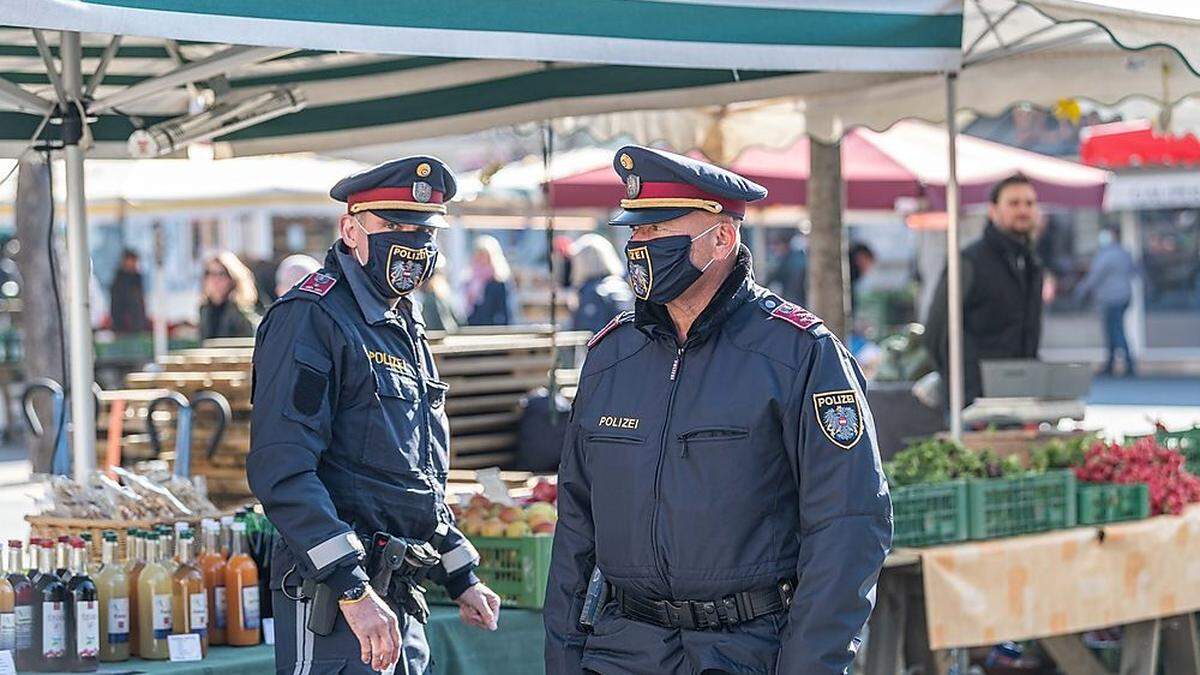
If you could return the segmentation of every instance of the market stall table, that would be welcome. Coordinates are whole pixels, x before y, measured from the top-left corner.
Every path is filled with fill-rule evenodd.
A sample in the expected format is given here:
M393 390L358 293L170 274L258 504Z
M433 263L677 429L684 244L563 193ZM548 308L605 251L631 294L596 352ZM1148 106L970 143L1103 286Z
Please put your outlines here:
M536 675L544 672L543 650L544 629L541 611L509 608L502 608L499 629L494 633L467 626L460 621L457 607L434 606L426 629L436 671L440 675L477 675L481 673L492 675ZM198 662L147 661L136 659L120 663L101 664L100 673L114 674L227 675L260 675L274 671L274 646L260 645L246 648L218 647L210 648L207 658Z

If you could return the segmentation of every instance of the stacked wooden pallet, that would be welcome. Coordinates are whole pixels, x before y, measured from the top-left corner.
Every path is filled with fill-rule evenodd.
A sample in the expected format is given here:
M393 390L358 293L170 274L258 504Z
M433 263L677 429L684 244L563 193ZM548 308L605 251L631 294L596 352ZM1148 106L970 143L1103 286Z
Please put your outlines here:
M555 337L526 329L470 330L460 333L431 335L431 345L442 379L450 386L445 407L451 424L451 467L466 469L511 464L515 456L521 397L531 390L547 385L549 370L556 365L554 353L581 349L587 338L587 333L560 333ZM158 371L129 374L123 395L130 399L123 414L124 432L121 448L126 462L153 456L146 425L147 402L169 390L181 393L190 399L203 390L218 391L228 399L233 415L223 439L210 458L205 451L215 429L211 413L198 410L193 421L191 474L205 477L210 493L219 504L241 500L251 495L245 478L245 458L249 450L249 422L252 343L242 339L206 342L201 348L184 350L165 356L157 365ZM162 441L163 459L174 460L174 409L164 407L154 414ZM555 378L570 394L577 377L576 369L558 369ZM99 426L102 438L110 425L110 406L104 405Z

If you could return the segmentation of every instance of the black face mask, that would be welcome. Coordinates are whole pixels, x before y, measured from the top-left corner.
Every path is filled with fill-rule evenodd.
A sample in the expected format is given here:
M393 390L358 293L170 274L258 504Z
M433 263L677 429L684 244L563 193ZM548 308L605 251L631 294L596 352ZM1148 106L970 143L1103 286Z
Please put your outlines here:
M690 259L690 249L693 242L719 226L719 223L693 238L683 235L668 236L646 241L629 241L625 247L629 282L635 294L639 299L657 304L666 304L679 296L698 280L715 259L701 269L694 266Z
M369 257L363 269L374 285L385 297L394 298L407 295L415 290L433 274L438 254L432 231L422 229L414 231L385 231L367 234ZM360 222L359 228L366 233Z

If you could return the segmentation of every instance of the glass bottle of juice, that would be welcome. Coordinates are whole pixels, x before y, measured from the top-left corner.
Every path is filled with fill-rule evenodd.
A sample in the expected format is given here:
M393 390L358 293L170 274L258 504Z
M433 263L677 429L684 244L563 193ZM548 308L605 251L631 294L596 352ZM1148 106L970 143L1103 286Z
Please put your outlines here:
M54 541L44 539L39 551L38 562L39 575L34 591L34 607L33 636L37 657L33 666L34 670L49 671L61 670L66 652L66 608L68 597L66 586L55 572L54 563Z
M64 583L68 583L73 575L68 567L70 548L70 537L63 535L58 538L54 549L55 553L55 572Z
M130 592L126 569L117 559L118 540L114 532L105 532L102 544L102 566L95 576L100 605L100 643L99 661L104 662L118 662L130 659Z
M34 604L33 586L24 571L26 564L20 540L9 540L8 545L8 573L7 578L14 590L15 645L14 658L18 670L32 669L36 654L33 650L33 622Z
M232 527L234 520L233 515L225 515L220 518L220 542L221 550L225 558L228 559L231 549Z
M173 628L175 634L193 633L199 635L202 655L207 655L208 641L208 597L205 587L203 572L195 565L193 533L188 529L179 534L177 545L177 553L179 565L173 576Z
M168 645L168 636L172 633L171 576L161 561L161 556L158 549L158 534L151 532L145 536L146 563L139 576L138 584L139 622L139 658L151 660L160 660L169 658Z
M158 534L159 550L159 561L164 567L170 575L173 575L178 565L175 554L175 547L174 530L169 526L165 525L161 525L155 528Z
M139 583L140 574L145 565L145 534L142 530L135 528L129 528L127 532L126 548L127 556L125 567L129 592L129 624L130 630L129 643L131 656L137 656L140 648L140 623L139 619L140 605L138 598Z
M220 548L220 527L216 521L206 521L201 528L204 536L203 552L199 560L199 566L203 574L208 597L208 636L210 645L222 645L226 643L226 629L227 607L225 583L225 558Z
M235 522L231 527L231 554L226 564L225 581L227 600L227 619L226 640L229 645L240 646L258 645L261 640L258 576L258 568L248 553L244 522Z
M16 623L15 608L16 604L15 589L8 577L9 571L7 560L7 556L0 560L0 650L7 650L11 652L15 650L16 638Z
M87 544L83 538L74 538L71 543L71 553L69 565L73 575L67 586L69 596L67 629L68 627L67 654L65 660L65 669L72 672L93 672L98 670L99 664L98 657L100 645L100 614L97 587L89 574Z

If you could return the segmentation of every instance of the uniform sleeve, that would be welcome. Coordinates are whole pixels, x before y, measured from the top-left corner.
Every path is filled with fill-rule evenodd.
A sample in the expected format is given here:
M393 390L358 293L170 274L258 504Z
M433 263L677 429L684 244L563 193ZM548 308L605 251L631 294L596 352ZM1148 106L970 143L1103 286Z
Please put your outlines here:
M331 440L332 412L336 407L342 338L333 323L312 301L294 300L275 307L261 325L256 336L254 351L251 426L251 449L247 461L247 474L252 491L296 558L302 576L329 584L339 594L360 580L369 580L359 564L364 549L349 525L340 519L328 492L315 471Z
M452 600L457 598L469 588L480 581L474 572L479 563L479 554L464 534L452 523L439 548L441 562L430 571L429 576L434 582L443 586Z
M865 382L857 365L836 338L827 335L818 339L810 352L807 375L798 377L785 433L793 472L798 484L801 545L797 568L797 584L779 657L777 672L818 675L848 672L860 642L859 635L873 608L877 578L892 541L891 501L881 467L872 417L864 394Z
M546 634L545 661L547 675L577 675L580 671L585 636L578 622L595 562L593 525L591 509L590 483L586 474L577 425L572 418L565 438L558 480L558 504L559 518L556 528L544 610Z

